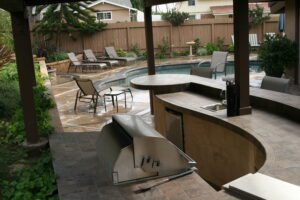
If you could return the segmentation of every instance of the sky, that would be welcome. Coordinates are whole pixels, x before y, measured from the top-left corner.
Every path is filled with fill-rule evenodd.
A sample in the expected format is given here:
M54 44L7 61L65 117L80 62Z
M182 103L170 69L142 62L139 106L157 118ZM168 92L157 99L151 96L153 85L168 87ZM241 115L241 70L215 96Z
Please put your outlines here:
M173 10L171 9L175 7L175 3L169 3L171 4L166 4L155 6L154 5L152 9L155 13L156 11L161 12L168 12L166 11L170 10L168 11Z

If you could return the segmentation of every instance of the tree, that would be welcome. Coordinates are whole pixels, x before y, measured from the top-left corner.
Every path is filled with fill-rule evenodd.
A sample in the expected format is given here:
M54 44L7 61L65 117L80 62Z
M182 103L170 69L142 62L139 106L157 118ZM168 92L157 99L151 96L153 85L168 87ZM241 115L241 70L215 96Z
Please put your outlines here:
M249 10L249 13L250 25L257 26L263 24L265 21L270 19L270 15L269 14L265 15L264 10L264 8L259 6L260 5L256 4L256 8L254 9Z
M143 0L131 0L131 1L133 8L135 8L139 10L143 11Z
M95 11L87 6L87 5L93 1L85 1L87 2L69 3L61 3L49 5L38 6L36 9L36 14L41 14L45 9L46 11L43 15L42 20L37 22L37 24L33 30L38 34L42 35L47 37L47 40L51 39L55 37L57 51L59 51L61 33L67 33L70 37L74 38L73 32L78 32L82 35L87 34L92 34L103 30L106 25L105 23L96 20L96 18L89 13Z
M175 10L173 10L162 14L162 19L168 21L174 26L178 26L182 24L189 18L189 14L184 12L179 12Z

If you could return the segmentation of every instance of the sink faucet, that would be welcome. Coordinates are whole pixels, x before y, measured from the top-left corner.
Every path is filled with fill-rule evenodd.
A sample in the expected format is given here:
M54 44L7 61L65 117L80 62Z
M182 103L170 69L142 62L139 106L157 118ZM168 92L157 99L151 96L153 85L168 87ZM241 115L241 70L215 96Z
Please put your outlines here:
M224 105L227 105L227 94L226 89L225 89L221 91L220 96L222 100L221 99L221 103Z

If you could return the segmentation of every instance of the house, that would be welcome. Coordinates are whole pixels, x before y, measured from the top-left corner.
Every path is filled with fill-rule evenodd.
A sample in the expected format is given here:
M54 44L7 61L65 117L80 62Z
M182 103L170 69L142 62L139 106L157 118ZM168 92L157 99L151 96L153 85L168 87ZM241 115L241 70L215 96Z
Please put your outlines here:
M190 14L190 19L194 19L213 18L228 17L232 17L233 13L233 1L231 0L187 0L189 1L185 1L176 3L176 10L182 12L186 12ZM249 3L250 9L255 8L256 4L264 8L265 13L270 13L270 9L268 3Z
M88 7L94 9L93 15L95 15L96 19L100 21L102 21L106 23L127 22L136 21L136 17L137 9L133 8L130 0L98 0L88 5Z

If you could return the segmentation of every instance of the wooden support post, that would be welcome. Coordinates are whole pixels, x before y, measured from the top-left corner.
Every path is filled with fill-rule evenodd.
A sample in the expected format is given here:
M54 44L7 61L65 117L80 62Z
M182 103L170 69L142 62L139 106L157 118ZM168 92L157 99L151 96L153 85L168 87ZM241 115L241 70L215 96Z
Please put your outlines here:
M237 87L238 101L239 107L238 107L240 115L249 114L251 113L250 99L249 90L249 49L248 40L249 35L248 4L248 0L243 1L239 0L233 0L234 16L234 37L235 51L234 55L235 59L234 63L235 67L235 82Z
M152 17L152 7L150 6L151 7L146 7L144 8L145 26L146 47L147 51L147 55L148 73L150 75L154 75L155 73L155 64L154 49L153 36Z
M300 30L299 26L300 22L300 2L298 1L296 1L296 23L295 27L296 31L296 40L298 47L298 67L296 67L296 69L295 74L296 74L295 78L295 82L296 84L300 84Z
M36 83L33 59L31 44L30 33L28 19L25 18L25 12L13 12L11 14L13 35L15 48L17 66L19 81L20 91L22 103L25 129L26 133L26 142L28 145L35 144L39 142L39 138L37 124L36 114L35 110L34 93L34 87Z
M155 64L154 49L153 36L152 17L152 7L150 6L144 8L145 26L146 47L147 51L147 57L148 71L148 75L154 75L155 73ZM150 104L151 114L154 114L153 101L153 91L150 91Z

